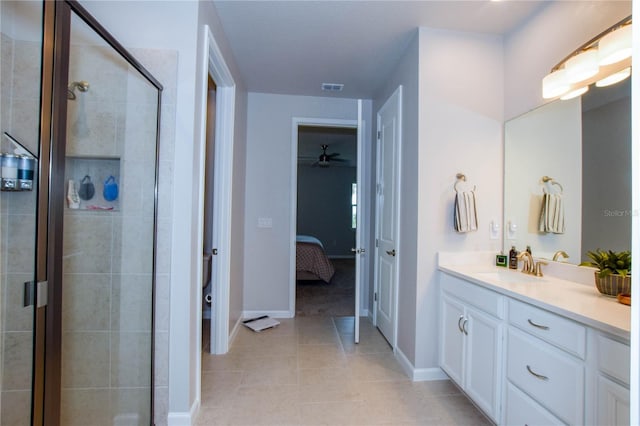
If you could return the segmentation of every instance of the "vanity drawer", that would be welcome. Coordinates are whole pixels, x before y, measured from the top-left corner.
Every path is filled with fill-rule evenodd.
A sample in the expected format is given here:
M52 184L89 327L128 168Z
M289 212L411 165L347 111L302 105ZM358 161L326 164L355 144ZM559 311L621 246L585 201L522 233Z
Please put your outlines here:
M509 327L507 357L507 379L521 389L563 421L572 424L583 424L584 402L584 367L582 363L550 345L513 327Z
M564 424L547 410L521 391L511 383L507 382L506 410L505 421L505 425L522 425L533 426L538 425L543 426Z
M630 371L630 347L623 343L614 340L600 334L597 336L598 364L598 369L608 375L619 380L623 383L629 385Z
M586 328L579 324L570 320L536 307L509 298L509 322L513 325L550 343L555 345L580 358L585 360L586 340Z
M459 278L445 274L441 274L441 286L442 290L451 294L470 305L474 306L485 312L498 318L504 318L504 297L496 292L486 289L478 285L467 282Z

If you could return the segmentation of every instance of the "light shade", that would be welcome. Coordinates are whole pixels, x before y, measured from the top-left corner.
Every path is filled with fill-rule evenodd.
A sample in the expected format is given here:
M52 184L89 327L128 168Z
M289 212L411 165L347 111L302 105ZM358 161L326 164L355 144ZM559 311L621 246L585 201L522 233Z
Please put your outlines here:
M589 49L567 60L565 67L567 79L570 83L575 83L583 81L597 74L599 70L598 59L598 52L594 49Z
M550 73L544 78L542 82L542 86L543 98L547 99L556 97L562 95L568 91L570 87L566 77L566 69L560 69Z
M595 85L598 87L604 87L612 85L621 81L627 78L631 75L631 68L627 66L627 68L606 77L596 82Z
M561 100L568 100L580 96L585 93L589 90L589 86L585 86L578 89L572 91L560 97Z
M615 63L625 59L631 57L632 53L632 25L626 25L604 36L598 43L599 63L601 66Z

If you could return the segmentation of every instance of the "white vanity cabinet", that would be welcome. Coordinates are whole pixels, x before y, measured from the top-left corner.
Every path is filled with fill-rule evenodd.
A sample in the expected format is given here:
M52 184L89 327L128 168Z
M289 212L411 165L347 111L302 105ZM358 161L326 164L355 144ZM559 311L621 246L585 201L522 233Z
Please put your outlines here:
M507 275L500 270L477 273L463 267L447 266L440 276L440 366L455 383L498 425L629 425L629 391L630 355L629 340L630 312L627 308L579 284L557 280L551 286L548 280L539 286L529 278L518 281L519 275Z
M629 375L630 371L630 349L627 344L600 333L594 333L594 337L597 368L595 374L595 420L594 425L630 425L630 417Z
M504 308L503 296L454 277L443 275L443 289L441 297L440 352L440 366L493 421L497 422L500 417L500 395L502 355L503 325L502 319Z

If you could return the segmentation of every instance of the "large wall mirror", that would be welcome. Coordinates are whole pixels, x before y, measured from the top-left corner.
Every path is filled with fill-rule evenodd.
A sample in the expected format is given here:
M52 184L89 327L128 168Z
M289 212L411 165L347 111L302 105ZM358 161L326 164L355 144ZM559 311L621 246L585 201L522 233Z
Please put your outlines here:
M530 245L534 256L550 259L560 250L569 255L568 259L558 258L573 263L579 263L587 259L586 252L594 249L631 250L631 78L615 85L601 88L594 87L581 97L565 101L561 100L554 101L507 122L505 128L504 225L504 247L507 251L514 245L520 252Z

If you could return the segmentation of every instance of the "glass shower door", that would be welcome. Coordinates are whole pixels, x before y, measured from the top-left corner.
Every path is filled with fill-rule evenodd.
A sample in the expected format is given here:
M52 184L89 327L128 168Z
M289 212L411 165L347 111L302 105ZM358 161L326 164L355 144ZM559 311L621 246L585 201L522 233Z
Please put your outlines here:
M34 352L34 331L36 310L33 305L25 304L25 283L33 283L36 279L36 234L38 183L35 174L38 167L35 159L39 152L40 109L43 29L43 5L39 2L3 1L0 5L0 152L1 174L0 187L0 425L31 425ZM32 167L23 168L28 162Z
M89 418L92 425L148 425L152 423L153 361L154 254L155 238L157 132L159 120L158 110L160 91L105 39L97 33L91 21L86 21L72 10L69 52L64 190L58 189L65 199L63 227L61 425L86 425Z

